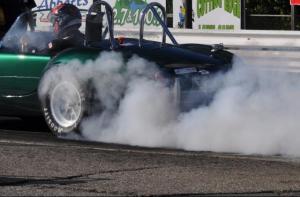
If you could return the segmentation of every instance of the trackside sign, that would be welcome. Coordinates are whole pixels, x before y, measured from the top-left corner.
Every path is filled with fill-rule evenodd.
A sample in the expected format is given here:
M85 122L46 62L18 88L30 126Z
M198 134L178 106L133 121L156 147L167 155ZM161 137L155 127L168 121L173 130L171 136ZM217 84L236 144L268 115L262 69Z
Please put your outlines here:
M300 5L300 0L290 0L290 5Z
M241 29L241 0L192 0L193 14L193 29L210 30L220 30L218 31L227 30L237 30ZM183 28L184 19L185 11L186 6L183 0L178 0L173 2L173 27Z
M157 2L161 3L165 7L166 5L165 0L110 0L106 2L108 2L112 7L114 11L114 21L115 25L128 28L134 28L139 26L139 22L140 16L142 11L148 3L153 2ZM37 10L46 9L50 9L56 6L61 3L70 3L76 6L80 9L88 9L92 4L94 0L35 0L37 5ZM145 18L145 25L150 26L158 26L159 24L157 20L156 20L151 12L148 12Z

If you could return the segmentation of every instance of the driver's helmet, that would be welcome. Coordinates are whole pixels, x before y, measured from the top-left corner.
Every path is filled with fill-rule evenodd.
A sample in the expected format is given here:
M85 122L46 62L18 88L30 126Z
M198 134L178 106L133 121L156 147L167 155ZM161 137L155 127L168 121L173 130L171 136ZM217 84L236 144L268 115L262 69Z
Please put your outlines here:
M71 4L66 3L62 3L56 6L57 7L52 8L50 15L50 20L52 23L54 28L54 32L57 33L58 33L66 28L70 27L74 27L78 29L79 29L81 25L81 21L82 17L79 9L75 6Z

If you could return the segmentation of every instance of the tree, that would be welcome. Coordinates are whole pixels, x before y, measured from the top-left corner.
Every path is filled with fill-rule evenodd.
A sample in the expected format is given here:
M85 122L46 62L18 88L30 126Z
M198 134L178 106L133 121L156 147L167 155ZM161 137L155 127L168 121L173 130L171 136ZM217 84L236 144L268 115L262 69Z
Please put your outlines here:
M246 6L248 14L260 14L279 15L287 15L291 13L291 7L288 0L246 0Z

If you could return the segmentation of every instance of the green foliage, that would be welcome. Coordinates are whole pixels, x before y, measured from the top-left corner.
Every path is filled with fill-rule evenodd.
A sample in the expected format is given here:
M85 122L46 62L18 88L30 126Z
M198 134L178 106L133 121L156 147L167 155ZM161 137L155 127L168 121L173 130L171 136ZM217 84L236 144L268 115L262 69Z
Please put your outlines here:
M282 15L286 15L290 14L291 10L291 7L289 3L289 0L246 0L246 4L247 12L250 14L267 14Z

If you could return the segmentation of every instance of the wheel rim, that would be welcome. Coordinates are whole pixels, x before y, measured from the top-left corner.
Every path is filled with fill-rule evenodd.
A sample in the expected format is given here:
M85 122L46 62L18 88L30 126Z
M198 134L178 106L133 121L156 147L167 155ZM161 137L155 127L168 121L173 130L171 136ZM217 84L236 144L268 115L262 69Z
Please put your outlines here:
M55 121L62 127L66 128L72 126L77 123L79 119L81 114L82 108L82 99L80 93L76 87L72 84L69 82L63 82L59 84L53 89L50 99L50 102L51 112Z

